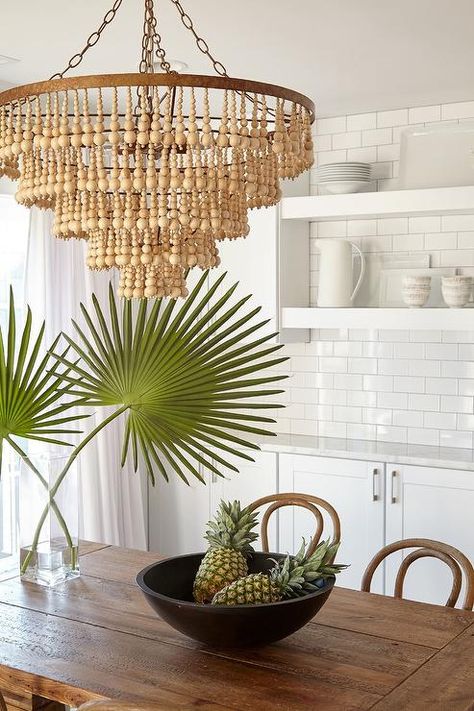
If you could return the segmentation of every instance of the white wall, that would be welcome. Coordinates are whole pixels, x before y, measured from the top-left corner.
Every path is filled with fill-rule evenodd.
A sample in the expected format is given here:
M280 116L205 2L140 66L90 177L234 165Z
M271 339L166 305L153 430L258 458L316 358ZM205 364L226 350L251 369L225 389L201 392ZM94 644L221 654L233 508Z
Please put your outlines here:
M326 330L314 333L311 343L288 346L286 351L291 357L289 368L292 376L287 388L287 405L278 424L278 430L294 433L446 446L473 447L474 411L474 315L473 311L473 332L444 332ZM460 103L411 108L322 119L316 123L315 136L317 150L316 165L343 160L359 160L373 163L378 190L397 189L398 163L401 131L408 126L455 122L474 119L474 101ZM431 266L474 267L474 215L462 216L423 217L312 223L311 258L311 301L316 304L318 273L317 237L350 237L367 253L380 254L382 259L391 254L427 253L431 255ZM313 178L312 193L318 192Z

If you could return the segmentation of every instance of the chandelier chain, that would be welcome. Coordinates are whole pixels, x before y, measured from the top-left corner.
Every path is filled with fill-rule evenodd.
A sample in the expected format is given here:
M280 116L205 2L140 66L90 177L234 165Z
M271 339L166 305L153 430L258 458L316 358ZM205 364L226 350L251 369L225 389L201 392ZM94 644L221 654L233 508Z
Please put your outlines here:
M81 63L84 56L90 48L96 45L105 29L114 19L118 10L122 4L123 0L115 0L115 1L112 7L105 15L99 28L88 37L86 44L81 51L72 56L64 70L55 74L50 77L50 80L63 78L66 73L71 69L76 68Z
M192 33L196 41L196 45L201 52L208 57L211 62L216 73L227 78L228 75L225 66L219 61L214 58L210 51L208 44L205 39L200 36L197 32L190 16L186 13L179 0L171 0L172 4L176 7L180 15L183 26Z

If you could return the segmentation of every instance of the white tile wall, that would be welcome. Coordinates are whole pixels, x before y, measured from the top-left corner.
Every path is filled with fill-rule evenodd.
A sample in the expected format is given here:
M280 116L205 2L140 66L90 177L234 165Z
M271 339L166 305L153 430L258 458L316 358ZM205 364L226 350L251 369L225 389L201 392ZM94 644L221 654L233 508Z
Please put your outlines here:
M280 431L327 436L471 448L473 444L474 416L474 332L339 330L313 331L311 343L287 346L292 377L288 382L287 409L282 411L277 426ZM375 187L386 190L396 188L401 134L406 127L441 122L457 122L474 117L474 100L455 104L402 108L398 110L375 112L321 119L316 124L316 165L342 160L358 160L374 163ZM367 252L384 254L395 252L399 255L428 252L433 266L474 267L474 215L446 216L420 217L327 222L311 224L311 300L316 303L318 279L318 256L316 244L317 237L350 237ZM319 189L313 180L311 191L315 195Z

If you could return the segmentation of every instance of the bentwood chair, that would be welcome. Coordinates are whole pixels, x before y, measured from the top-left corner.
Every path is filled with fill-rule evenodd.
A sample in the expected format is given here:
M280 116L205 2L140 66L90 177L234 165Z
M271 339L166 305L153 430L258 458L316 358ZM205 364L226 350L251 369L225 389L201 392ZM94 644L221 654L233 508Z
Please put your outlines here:
M332 540L336 542L340 542L340 520L338 514L331 504L323 499L312 495L300 493L283 493L265 496L253 502L249 507L252 511L268 504L270 504L264 513L261 523L261 533L262 547L264 552L269 552L268 531L268 526L271 515L280 508L287 506L296 506L304 508L310 511L316 519L316 527L314 536L311 539L311 544L308 551L309 556L313 553L321 539L324 527L324 520L320 509L323 509L330 517L333 531Z
M403 559L396 578L394 592L394 597L403 598L403 587L406 574L411 564L421 558L432 557L442 561L450 568L453 578L452 588L445 606L455 607L460 594L463 580L463 572L465 579L465 590L462 610L472 610L474 603L474 569L468 558L456 548L436 540L412 538L392 543L381 549L374 557L365 571L362 579L361 590L365 592L370 592L372 578L379 564L390 554L408 548L417 548Z

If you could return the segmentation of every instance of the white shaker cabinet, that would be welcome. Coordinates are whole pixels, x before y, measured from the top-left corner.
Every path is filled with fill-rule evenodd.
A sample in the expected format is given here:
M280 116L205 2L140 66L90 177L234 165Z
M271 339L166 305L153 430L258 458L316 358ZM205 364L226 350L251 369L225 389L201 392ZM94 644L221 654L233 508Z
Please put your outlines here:
M337 558L340 562L349 563L351 567L338 576L338 583L342 586L359 589L363 572L369 560L384 544L384 465L379 462L355 461L314 456L281 454L279 458L279 492L294 492L311 494L327 500L336 509L341 521L341 545ZM299 548L303 536L307 543L315 530L314 516L308 511L299 507L280 509L280 551L293 552ZM373 592L383 592L383 565L374 578ZM325 516L325 532L332 533L330 519Z
M206 482L206 486L189 474L189 487L185 484L171 468L167 467L169 478L168 483L158 474L155 488L149 485L148 492L148 517L149 549L156 551L165 556L172 556L201 551L206 547L203 536L210 513L210 487L211 477L200 468Z
M278 488L277 469L277 454L269 452L262 452L245 450L255 461L249 462L239 458L229 456L229 460L239 468L239 473L225 473L225 479L212 475L211 492L211 510L212 514L216 511L221 500L229 501L238 500L245 506L260 498L277 492ZM278 513L272 515L269 527L269 543L271 551L278 551L277 528ZM261 549L260 540L254 544L256 549ZM266 509L262 508L261 513Z
M430 538L455 546L474 562L474 472L407 465L387 465L386 530L386 543L408 538ZM451 573L443 562L432 559L420 559L410 566L405 582L404 596L415 600L444 605L451 588ZM392 594L396 575L403 555L401 551L386 558L386 594Z

